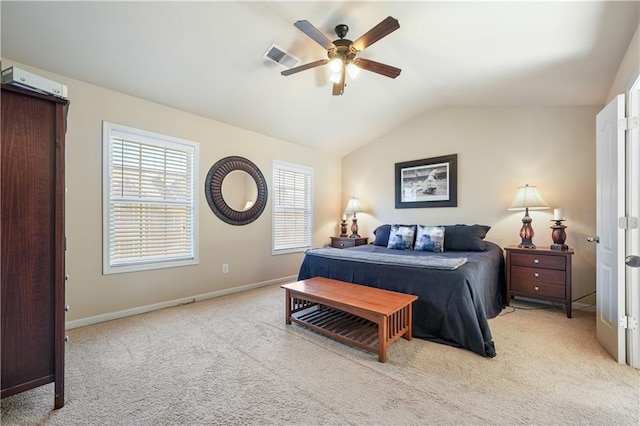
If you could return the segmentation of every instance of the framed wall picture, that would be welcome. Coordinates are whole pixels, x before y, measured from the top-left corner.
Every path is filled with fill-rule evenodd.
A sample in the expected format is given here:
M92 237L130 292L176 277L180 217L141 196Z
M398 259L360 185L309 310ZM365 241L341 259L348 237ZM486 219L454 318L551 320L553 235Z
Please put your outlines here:
M457 154L449 155L399 163L395 163L395 208L401 208L457 207Z

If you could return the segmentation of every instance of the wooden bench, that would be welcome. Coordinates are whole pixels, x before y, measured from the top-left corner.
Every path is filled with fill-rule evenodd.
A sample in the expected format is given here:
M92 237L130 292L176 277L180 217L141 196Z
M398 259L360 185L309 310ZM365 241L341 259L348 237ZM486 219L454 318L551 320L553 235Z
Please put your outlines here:
M412 303L417 300L417 296L364 286L321 277L316 277L280 286L286 290L286 324L297 323L345 343L351 344L368 351L378 354L378 360L383 363L387 361L386 348L402 336L411 341L412 331Z

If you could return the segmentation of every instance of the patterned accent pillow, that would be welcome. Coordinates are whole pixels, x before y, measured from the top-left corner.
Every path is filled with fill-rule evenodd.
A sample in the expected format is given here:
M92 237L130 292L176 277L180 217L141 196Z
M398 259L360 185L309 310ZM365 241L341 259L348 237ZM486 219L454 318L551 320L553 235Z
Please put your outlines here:
M388 243L386 248L405 250L405 249L410 250L413 248L416 226L392 225L390 230Z
M418 225L415 246L414 250L432 251L430 252L442 253L444 250L445 232L445 228L441 226L435 226L433 227Z

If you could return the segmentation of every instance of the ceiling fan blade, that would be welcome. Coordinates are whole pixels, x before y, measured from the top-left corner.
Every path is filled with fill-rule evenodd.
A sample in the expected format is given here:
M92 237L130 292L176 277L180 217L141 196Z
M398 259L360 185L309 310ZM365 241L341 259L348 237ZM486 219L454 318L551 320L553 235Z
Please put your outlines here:
M366 33L352 43L352 45L357 51L361 51L386 36L400 27L399 22L393 17L389 16L372 28Z
M392 78L396 78L401 73L401 69L388 65L374 61L362 58L356 58L353 62L355 65L365 70L379 74L388 77Z
M298 66L281 72L281 75L286 76L300 72L305 70L323 65L324 65L329 62L329 59L322 59L316 61Z
M345 85L346 72L345 67L342 67L341 72L340 81L336 83L333 84L333 89L332 93L334 96L338 96L343 94Z
M335 46L333 42L325 35L309 22L305 20L299 20L294 23L294 26L300 30L323 47L328 50L333 49Z

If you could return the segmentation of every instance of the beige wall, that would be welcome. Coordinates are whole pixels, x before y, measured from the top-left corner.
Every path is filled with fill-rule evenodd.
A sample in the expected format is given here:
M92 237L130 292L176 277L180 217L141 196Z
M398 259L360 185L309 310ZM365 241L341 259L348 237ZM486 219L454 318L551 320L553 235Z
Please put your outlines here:
M631 85L640 72L640 25L639 25L632 39L618 70L614 81L609 92L607 99L607 103L617 95L626 93L629 88L629 83Z
M523 212L507 211L519 187L525 184L535 185L552 209L530 212L535 232L534 243L541 247L547 247L552 243L550 226L554 208L562 208L566 221L569 246L575 249L573 268L573 299L595 290L595 248L586 242L586 236L595 233L595 116L600 106L588 107L468 107L448 108L426 113L408 122L386 135L343 158L343 206L351 195L359 197L366 212L358 215L362 236L373 236L372 232L380 223L418 223L428 225L464 223L478 223L492 226L487 238L503 247L520 243L519 233ZM458 208L395 209L394 163L448 155L458 154ZM588 298L581 302L591 303L594 299Z
M71 307L66 320L71 321L263 282L297 275L303 254L271 256L271 197L263 214L257 221L245 226L226 225L210 211L204 195L204 180L209 169L217 160L230 155L244 156L256 164L262 171L271 190L272 158L309 166L314 169L314 245L321 245L337 232L336 218L341 212L339 193L341 174L340 159L301 146L275 139L85 83L9 61L3 59L3 68L14 65L67 85L71 104L68 119L66 162L67 196L66 200L67 270L70 277L67 287L67 302ZM200 265L132 273L102 276L102 219L101 176L102 146L101 133L103 120L198 142L200 150L199 178L199 235ZM222 263L229 264L230 274L222 274Z

